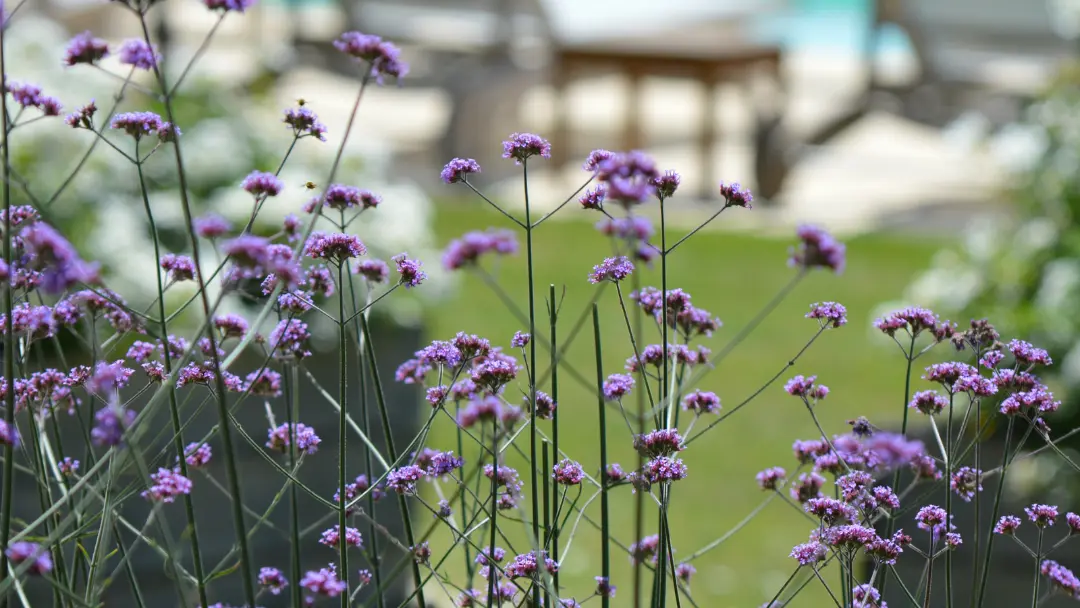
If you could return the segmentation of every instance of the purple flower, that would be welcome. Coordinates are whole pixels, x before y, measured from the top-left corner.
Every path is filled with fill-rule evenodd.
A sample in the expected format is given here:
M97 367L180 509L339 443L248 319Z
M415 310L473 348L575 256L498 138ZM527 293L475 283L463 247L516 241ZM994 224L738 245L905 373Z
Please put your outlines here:
M643 469L643 477L651 483L658 483L666 481L674 481L684 479L687 474L687 468L681 459L674 458L666 456L662 456L653 459L646 463Z
M129 39L122 44L119 51L119 60L121 64L129 65L139 69L150 70L154 68L161 57L157 50L156 46L148 44L143 39Z
M538 155L544 158L550 158L551 146L549 142L537 135L529 133L514 133L510 135L509 139L503 142L503 158L513 158L516 164L520 164L532 156Z
M780 467L771 467L760 472L756 475L756 479L760 488L764 490L775 490L780 482L786 477L786 471Z
M1044 560L1040 566L1040 570L1043 575L1048 577L1052 586L1066 594L1073 597L1080 597L1080 580L1072 571L1052 560Z
M719 189L721 195L725 200L725 206L738 206L748 209L752 208L753 197L750 191L742 187L737 183L726 183L720 182Z
M160 261L160 267L168 273L170 281L176 282L188 280L193 280L195 276L195 268L193 260L187 256L172 254L164 254Z
M326 126L319 121L317 115L308 108L302 106L294 109L286 109L283 121L288 127L292 129L295 137L300 138L309 136L314 137L322 141L326 141L325 135L327 131Z
M819 497L808 500L804 505L806 512L817 517L822 520L825 524L830 526L843 521L856 522L858 518L858 511L850 505L842 501L828 497Z
M446 164L440 174L441 178L445 183L450 184L458 182L466 182L469 174L481 172L480 165L473 159L454 158Z
M474 368L471 374L471 379L478 385L486 387L493 392L497 392L506 384L516 378L518 368L516 364L504 359L494 359L485 361Z
M531 336L528 332L516 331L512 338L511 342L511 346L515 348L524 348L530 342Z
M201 468L208 465L212 456L212 451L210 445L206 443L191 443L185 449L185 461L188 466L194 468Z
M334 570L330 568L323 568L316 571L308 571L304 575L298 584L312 594L328 597L336 597L347 590L348 586L347 582L340 580Z
M316 453L321 440L315 433L314 429L302 423L294 423L290 424L283 424L269 430L266 447L281 452L286 452L291 444L291 438L295 435L297 451L310 455Z
M793 548L789 555L792 558L798 561L801 566L808 566L824 560L827 554L827 547L821 543L816 541L810 542L798 545Z
M910 307L892 312L874 322L875 328L890 336L894 336L896 332L901 329L905 330L913 337L918 335L924 331L936 332L940 325L938 317L928 309L916 307Z
M442 477L450 474L455 470L459 469L464 466L464 460L454 455L451 450L446 452L438 452L432 455L429 463L426 469L427 474L432 477Z
M553 467L553 472L552 477L558 484L570 486L577 485L581 483L585 476L584 472L580 464L568 459L564 459Z
M172 503L178 495L190 494L192 486L191 480L181 474L178 470L159 468L157 472L151 475L152 484L148 490L143 491L140 495L144 498L156 502Z
M462 361L462 353L452 342L444 341L433 341L430 345L415 353L420 362L426 365L435 365L444 366L448 368L456 368Z
M109 54L109 48L106 41L94 37L90 31L85 31L71 38L65 51L64 62L66 66L73 66L77 64L93 64Z
M801 375L797 375L787 382L784 387L785 391L791 395L808 399L820 400L825 398L828 394L829 390L827 386L815 384L817 376L805 377Z
M407 465L390 471L387 477L387 487L396 491L400 494L414 494L416 491L416 482L423 478L426 473L420 466L414 465Z
M221 315L214 318L214 326L221 332L222 338L230 338L228 337L242 338L246 335L249 329L249 325L247 321L239 315L232 313Z
M951 479L950 487L960 498L966 502L970 502L977 492L981 492L983 488L981 483L982 471L970 467L964 466L954 472Z
M544 392L538 390L536 393L536 417L542 419L552 419L557 406L551 396ZM529 395L524 396L524 404L528 411L532 411L529 401Z
M19 541L12 544L5 550L5 554L13 566L17 567L26 562L32 562L26 572L33 575L44 575L50 573L53 567L52 561L47 549L36 543L25 541Z
M371 74L375 76L377 81L381 84L383 75L388 75L399 79L408 73L408 65L399 58L400 50L392 44L384 41L379 36L363 34L355 31L344 32L333 44L340 51L359 60L367 62L370 66Z
M490 229L484 232L475 231L467 233L460 238L451 241L444 252L442 260L445 268L449 270L455 270L477 262L482 255L489 253L500 255L516 254L518 250L517 241L513 231Z
M653 188L657 197L662 201L673 196L681 182L681 178L679 174L673 170L669 170L653 178L649 182Z
M813 498L818 497L826 479L817 473L801 473L797 479L790 486L790 496L801 503L804 503Z
M289 242L293 242L299 239L301 235L301 228L303 227L303 223L295 214L289 213L283 219L283 230Z
M14 424L9 426L7 422L3 420L0 420L0 445L9 445L14 448L19 446L20 440L20 436L17 428Z
M539 573L539 560L543 562L545 570L552 575L558 572L559 566L553 559L549 558L546 551L540 551L539 556L534 552L517 555L506 567L504 571L507 576L512 579L519 578L535 578Z
M960 362L946 362L931 365L926 368L923 379L933 382L937 382L949 389L962 378L970 376L978 376L979 372L976 368L968 364Z
M915 393L908 407L918 410L921 414L932 415L939 414L949 404L949 400L936 391L930 390L926 390Z
M96 114L97 108L95 103L92 99L89 103L79 108L77 111L65 116L65 123L72 128L82 128L93 129L93 116Z
M279 194L284 187L283 183L277 176L272 173L257 171L252 171L242 182L241 187L246 191L257 197L264 196L275 196Z
M211 10L219 10L223 12L235 11L241 13L255 4L256 0L204 0L205 6Z
M168 124L158 115L152 112L129 112L115 115L112 120L110 128L123 130L129 135L138 139L145 135L158 134Z
M979 364L991 370L995 369L1000 362L1004 359L1004 354L999 350L991 350L984 353L980 359Z
M602 162L616 157L617 155L613 152L603 149L595 149L588 156L582 167L585 171L592 172L596 171Z
M1035 503L1024 509L1030 521L1040 528L1045 528L1054 525L1059 513L1056 506Z
M232 225L224 218L216 214L210 213L193 220L193 226L197 234L204 238L213 239L224 235L232 230Z
M994 527L993 532L997 534L1009 535L1014 534L1015 530L1023 523L1019 517L1011 515L1007 515L1001 517Z
M811 312L806 314L806 318L814 319L818 319L821 327L828 327L839 328L847 323L846 308L840 304L835 302L813 303Z
M335 526L322 532L319 542L325 546L334 547L338 547L340 540L340 524ZM347 547L359 548L363 548L363 541L361 533L358 529L346 526L345 543Z
M611 584L608 577L602 576L597 576L593 578L597 582L596 590L596 594L602 597L614 598L616 593L616 586Z
M940 526L944 525L947 517L946 511L940 507L933 505L928 505L921 508L916 515L915 519L919 528L927 531L934 530Z
M375 259L371 259L362 261L352 267L352 272L361 275L368 281L372 283L381 283L386 281L389 272L389 268L385 261Z
M297 319L283 319L270 334L269 344L277 357L289 357L304 358L312 354L307 348L307 341L310 337L307 324Z
M800 241L799 247L791 249L789 265L809 269L817 267L828 268L838 274L843 271L845 264L845 246L822 229L814 226L804 225L797 228L797 235Z
M63 475L68 476L72 476L76 474L80 467L80 461L69 457L64 457L58 464L58 468Z
M670 455L683 449L683 440L676 429L665 428L667 429L658 429L645 434L634 436L634 448L645 456L650 457Z
M683 409L689 411L693 411L698 415L709 413L715 413L719 412L721 405L720 399L715 393L706 391L695 390L684 397L682 404Z
M634 379L630 375L622 374L612 374L603 382L602 391L606 400L611 401L615 401L620 399L631 391L635 383Z
M82 260L71 243L52 227L43 222L35 222L22 229L19 235L26 253L31 258L27 263L28 267L41 272L41 286L44 291L54 294L59 293L81 282L95 282L97 273L97 267Z
M1052 413L1060 407L1060 401L1055 400L1051 392L1040 385L1032 389L1014 393L1001 402L1000 409L1001 414L1012 415L1024 412ZM999 370L999 372L1012 371L1010 370Z
M868 584L863 584L857 586L852 589L852 597L854 601L859 603L852 605L860 608L888 608L881 601L880 591Z
M607 188L604 184L600 184L589 189L578 199L583 209L598 210L602 210L604 201L607 193Z
M659 552L659 535L652 535L643 538L639 541L632 543L629 550L631 560L633 564L643 563L647 561L655 563Z
M590 283L597 284L607 280L617 282L624 279L632 274L634 267L631 261L624 256L606 258L602 263L593 267L593 271L588 278Z
M288 580L279 569L271 567L262 567L259 572L258 579L258 583L273 595L279 595L288 584Z
M1066 522L1070 529L1069 536L1073 535L1080 534L1080 515L1072 512L1066 513Z
M421 270L422 264L419 260L412 260L408 259L407 254L403 253L390 259L396 264L398 272L400 276L400 283L407 288L419 286L427 277L427 274Z
M1007 347L1014 356L1018 364L1025 366L1032 367L1036 365L1047 366L1052 365L1052 360L1046 350L1036 347L1025 341L1013 339L1008 343Z
M305 247L305 255L313 258L324 259L339 264L350 258L358 257L366 253L366 248L357 236L341 233L334 233L328 234L321 232L314 232L309 238Z

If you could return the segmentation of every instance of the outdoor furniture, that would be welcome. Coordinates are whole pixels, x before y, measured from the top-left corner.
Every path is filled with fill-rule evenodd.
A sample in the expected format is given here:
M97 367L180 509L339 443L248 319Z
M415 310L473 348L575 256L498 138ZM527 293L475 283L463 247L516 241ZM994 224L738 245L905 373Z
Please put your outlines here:
M702 197L713 199L716 181L712 173L716 162L715 144L720 133L715 116L718 85L730 83L745 84L751 75L763 73L779 83L781 50L774 46L736 45L723 43L706 45L672 36L668 36L651 44L638 39L608 43L598 43L559 47L555 49L551 69L551 76L555 92L554 98L556 123L552 135L555 162L563 162L576 151L567 118L565 89L576 78L601 71L615 74L627 80L630 88L626 118L621 135L620 149L629 150L645 147L640 116L641 81L647 77L671 77L692 79L705 90L705 109L702 113L696 143L703 167Z

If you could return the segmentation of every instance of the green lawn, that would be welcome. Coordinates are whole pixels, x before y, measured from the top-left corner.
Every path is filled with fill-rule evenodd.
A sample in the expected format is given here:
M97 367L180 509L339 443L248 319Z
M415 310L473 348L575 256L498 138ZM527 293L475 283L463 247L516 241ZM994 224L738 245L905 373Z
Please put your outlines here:
M927 264L940 242L898 236L870 236L848 242L848 267L841 277L821 271L810 274L745 342L702 382L701 388L716 391L729 409L757 390L799 351L816 330L816 322L802 318L811 303L831 299L847 305L850 323L839 330L826 332L782 379L683 453L690 477L674 486L671 518L676 558L688 556L733 527L759 505L764 496L756 487L754 473L771 465L793 468L790 447L794 439L815 436L814 427L802 404L782 391L783 381L796 373L815 374L833 390L818 412L828 432L843 432L849 419L863 414L882 427L895 422L901 413L903 364L891 342L870 330L872 310L880 301L897 298L916 272ZM785 263L791 239L769 239L733 233L703 232L684 244L670 261L669 287L681 287L692 293L694 303L717 314L726 325L706 344L717 351L794 276ZM694 561L698 571L691 590L699 607L755 607L768 599L790 574L795 564L787 555L793 545L807 540L808 522L778 500L717 549ZM564 337L598 288L585 281L589 270L611 250L606 240L593 229L592 221L547 222L536 234L538 297L545 297L550 282L566 290L560 329ZM429 337L445 339L460 330L480 334L507 348L513 331L524 329L477 276L466 276L453 298L429 309ZM559 404L562 448L592 472L599 465L597 409L594 391L562 375ZM583 521L563 568L563 584L581 600L591 593L600 570L599 533ZM622 371L623 362L632 352L614 290L609 289L600 301L605 373ZM487 208L469 204L443 203L436 222L441 245L469 230L508 225L506 219ZM526 267L524 253L492 268L504 289L526 311ZM622 487L612 495L612 534L626 545L634 540L630 490ZM631 467L634 459L629 432L616 411L608 410L608 436L611 459ZM569 364L587 378L595 378L591 328L587 325L568 352ZM617 605L631 604L630 562L624 553L613 554L613 580L619 587ZM452 425L439 424L429 444L447 449L455 444ZM826 605L824 594L817 591L800 597L799 606ZM638 268L643 284L659 285L659 269ZM656 532L655 507L649 507L645 534ZM520 468L527 483L527 463L513 456L509 463ZM447 545L448 536L431 541L436 553ZM599 499L587 511L599 521ZM517 536L518 550L528 550L523 536ZM545 303L539 301L537 316L544 320ZM642 342L660 342L654 330ZM461 559L455 559L450 572L460 571ZM518 441L527 452L527 434ZM584 213L570 208L565 214ZM668 238L683 236L674 230Z

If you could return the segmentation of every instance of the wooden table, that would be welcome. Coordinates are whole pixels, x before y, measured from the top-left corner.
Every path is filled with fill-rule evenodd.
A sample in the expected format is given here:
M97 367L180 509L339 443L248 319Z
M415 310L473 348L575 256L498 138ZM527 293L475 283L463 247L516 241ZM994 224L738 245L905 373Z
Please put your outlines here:
M713 35L706 38L675 32L653 42L632 39L625 42L562 47L555 50L552 66L552 78L555 91L555 117L553 154L556 162L567 162L571 141L567 118L565 90L572 81L586 74L614 73L628 80L631 91L620 143L622 150L640 149L644 146L640 113L641 81L646 77L669 77L690 79L700 84L705 91L706 108L702 115L697 144L704 168L703 196L710 199L716 196L716 181L713 174L716 161L714 147L719 131L715 116L718 85L735 82L745 84L749 75L763 72L780 83L781 51L778 47L717 43L717 32L713 29Z

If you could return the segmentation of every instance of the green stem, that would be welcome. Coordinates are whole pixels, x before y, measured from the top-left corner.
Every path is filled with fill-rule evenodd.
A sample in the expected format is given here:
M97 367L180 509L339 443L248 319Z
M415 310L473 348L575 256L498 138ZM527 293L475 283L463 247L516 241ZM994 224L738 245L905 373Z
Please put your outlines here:
M302 605L302 589L299 584L302 571L300 553L300 539L301 535L299 521L298 486L294 483L290 483L290 533L291 541L290 545L291 597L294 606ZM286 420L290 436L288 457L291 470L295 473L298 460L297 456L295 431L299 409L299 368L295 361L286 363L285 394L288 404L286 408Z
M1041 563L1044 535L1044 528L1040 527L1035 558L1033 587L1031 603L1031 608L1037 608L1039 596L1039 592L1041 580Z
M596 390L598 403L599 427L601 503L602 565L602 576L610 584L610 540L608 486L606 479L607 460L606 423L606 404L603 392L603 385L604 381L603 368L602 345L598 307L594 302L592 309L594 332L597 381ZM610 604L609 594L604 593L601 600L603 608L609 608ZM661 570L665 565L661 564Z
M390 421L374 349L373 339L368 322L367 315L361 314L359 318L361 323L368 365L373 382L373 386L385 436L389 458L392 462L396 462L398 458L391 429ZM411 547L415 546L415 538L409 510L404 494L398 494L398 501L406 536L407 543ZM414 582L417 587L416 592L419 608L427 607L423 590L423 580L419 567L415 560L411 560Z
M347 585L349 578L347 551L349 545L346 541L347 519L346 471L347 465L346 457L347 435L347 354L345 314L344 262L337 265L339 339L339 415L338 488L339 492L338 519L339 577L346 582L346 591L340 595L342 608L348 608L350 595Z
M217 343L213 331L208 329L205 334L209 343L210 358L214 373L219 424L230 491L234 531L239 545L241 578L246 601L249 606L255 606L256 593L251 568L251 558L243 508L243 501L227 403L227 392L217 351ZM185 224L191 245L198 290L205 319L208 325L213 316L206 281L203 275L198 237L194 231L186 172L181 151L180 137L172 145L174 153L181 204ZM152 69L164 95L163 101L167 120L175 128L177 124L165 77L159 63L155 62ZM148 26L144 14L139 13L139 20L144 40L148 45L152 43Z
M153 273L156 278L158 295L157 300L160 330L163 344L168 345L168 332L163 279L157 264L161 257L160 240L149 199L142 164L136 164L142 198L152 237L155 256ZM204 572L193 503L190 492L182 495L188 525L190 529L191 550L199 600L202 606L208 606ZM173 444L181 474L190 479L186 460L183 430L174 385L170 384L162 387L168 394L171 424L173 429ZM172 373L172 365L170 348L162 348L164 369L167 376ZM134 147L138 156L138 139Z
M559 362L557 332L558 304L554 284L549 284L549 295L550 353L551 397L554 408L552 416L552 452L553 458L557 459L559 452L559 406L558 368ZM560 531L557 520L552 520L552 530L548 532L551 537L551 555L559 556L559 535ZM557 570L553 576L554 591L558 597L560 587L560 576ZM556 499L558 492L552 492L552 501ZM545 479L550 469L544 467ZM553 503L550 507L554 510L557 506Z
M529 332L529 360L526 369L528 375L531 410L530 415L530 464L538 461L537 454L536 401L537 397L536 374L537 362L536 347L537 341L536 330L533 231L528 184L527 161L522 161L523 171L528 292ZM532 542L534 551L539 551L541 545L538 482L535 464L530 467L531 494ZM533 585L533 603L538 606L541 602L541 592L540 585ZM541 561L540 553L537 553L537 560ZM551 350L555 352L554 346Z
M10 178L10 137L7 95L3 93L0 97L0 118L4 137L0 145L0 154L3 158L3 169L2 190L4 214L3 251L5 265L10 268L12 260L11 207ZM4 458L0 513L0 549L8 547L11 529L14 487L14 442L4 442ZM12 324L8 323L4 332L4 346L2 355L4 360L4 377L12 384L15 374L14 360L15 342ZM4 419L9 433L15 433L15 390L7 390L5 397ZM0 82L6 82L6 54L5 49L6 27L0 27ZM9 283L5 282L3 289L3 312L6 319L10 319L13 306L13 295ZM0 586L8 576L8 559L5 551L0 550ZM5 591L0 597L0 606L6 606L8 595Z

